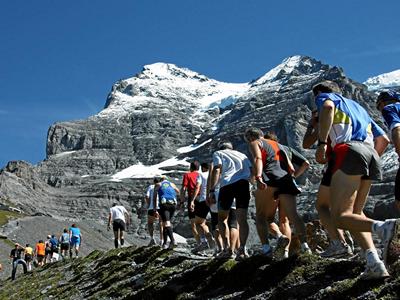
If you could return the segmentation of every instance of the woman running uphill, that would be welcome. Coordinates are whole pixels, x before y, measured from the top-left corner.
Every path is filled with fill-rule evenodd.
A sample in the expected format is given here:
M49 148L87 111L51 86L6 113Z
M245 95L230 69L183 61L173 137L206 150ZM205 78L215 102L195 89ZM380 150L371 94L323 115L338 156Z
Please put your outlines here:
M257 229L261 241L263 245L263 251L267 254L266 249L268 245L266 239L268 235L268 226L259 219L263 218L271 223L275 214L276 204L275 198L279 197L279 201L280 207L288 218L290 223L294 225L296 232L301 242L301 252L312 253L306 241L306 231L304 222L298 214L296 206L296 197L300 192L291 174L293 168L287 158L287 156L281 147L277 142L263 138L263 132L257 128L250 128L246 130L244 137L246 141L249 145L249 149L253 157L253 167L258 189L256 196ZM281 253L287 246L290 241L288 237L280 234L278 239L279 257ZM264 181L263 174L266 174L266 182ZM279 232L279 228L275 229ZM281 166L286 165L286 167Z

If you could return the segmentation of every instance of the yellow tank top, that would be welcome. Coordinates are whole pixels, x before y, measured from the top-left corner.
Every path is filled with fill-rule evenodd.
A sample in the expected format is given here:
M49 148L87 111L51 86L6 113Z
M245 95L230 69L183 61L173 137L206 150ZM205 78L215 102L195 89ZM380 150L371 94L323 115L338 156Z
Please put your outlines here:
M33 253L33 249L30 247L26 247L25 250L25 254L27 254L32 255Z

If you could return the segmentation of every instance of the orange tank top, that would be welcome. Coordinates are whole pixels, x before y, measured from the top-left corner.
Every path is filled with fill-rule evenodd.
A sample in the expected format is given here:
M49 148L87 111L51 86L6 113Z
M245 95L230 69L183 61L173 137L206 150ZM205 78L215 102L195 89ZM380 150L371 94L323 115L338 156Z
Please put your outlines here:
M45 244L43 243L38 243L36 246L36 251L37 255L45 255Z

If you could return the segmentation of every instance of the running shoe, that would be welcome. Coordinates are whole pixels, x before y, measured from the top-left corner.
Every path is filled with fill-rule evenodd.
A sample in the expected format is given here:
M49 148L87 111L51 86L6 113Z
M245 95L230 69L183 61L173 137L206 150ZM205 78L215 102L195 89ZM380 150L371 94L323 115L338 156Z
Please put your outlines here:
M164 250L169 248L169 245L167 243L163 243L162 248L163 250L164 248Z
M152 246L156 245L156 242L154 238L151 238L149 243L148 246Z
M224 250L217 255L216 258L221 259L231 259L235 258L235 254L230 251L230 249L226 249Z
M169 244L168 249L172 250L173 249L176 247L177 247L177 243L175 241L171 241Z
M310 249L308 244L305 242L301 244L301 253L312 254L312 253L311 249Z
M290 241L290 239L284 235L283 235L278 238L274 253L274 257L278 259L282 259L285 252L285 250Z
M282 259L286 259L289 258L289 250L285 250L284 253L283 257L282 258Z
M386 268L383 262L381 261L379 261L370 266L367 265L365 271L362 273L361 273L359 278L362 280L378 279L388 277L390 276L386 269Z
M216 246L214 249L213 256L216 257L222 252L222 250L217 248Z
M324 258L342 257L347 256L351 256L352 254L351 248L346 244L344 244L339 241L331 241L331 242L328 248L319 255Z
M249 255L245 246L240 246L238 250L237 251L235 260L237 260L238 261L243 260L249 257Z
M197 253L203 251L207 249L209 249L208 243L206 242L202 242L202 243L196 246L192 251L192 253Z

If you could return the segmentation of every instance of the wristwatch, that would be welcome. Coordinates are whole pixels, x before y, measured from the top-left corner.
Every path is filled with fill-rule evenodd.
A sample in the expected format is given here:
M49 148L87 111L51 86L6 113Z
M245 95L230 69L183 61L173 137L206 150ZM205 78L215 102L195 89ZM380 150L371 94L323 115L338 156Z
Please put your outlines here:
M318 146L323 145L327 145L328 143L326 141L318 140L318 145L317 143Z

